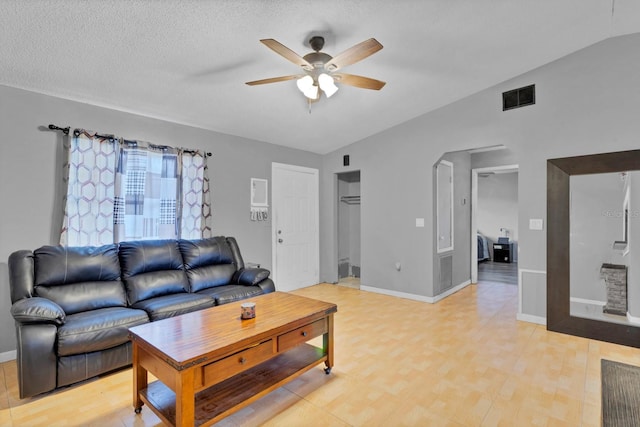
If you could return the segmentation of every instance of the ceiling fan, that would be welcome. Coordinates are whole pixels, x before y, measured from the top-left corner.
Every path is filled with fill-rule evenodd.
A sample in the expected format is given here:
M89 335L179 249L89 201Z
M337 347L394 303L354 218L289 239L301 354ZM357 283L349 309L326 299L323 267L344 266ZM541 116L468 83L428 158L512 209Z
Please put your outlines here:
M259 41L291 62L301 67L303 72L299 74L269 78L245 83L251 86L293 80L297 80L297 85L299 89L307 98L311 102L319 100L322 91L329 98L339 90L335 83L343 84L364 89L380 90L386 83L382 81L357 75L336 72L342 68L360 61L384 48L374 37L364 41L333 57L321 51L324 45L324 38L320 36L313 36L308 42L314 51L302 57L284 45L273 39L263 39Z

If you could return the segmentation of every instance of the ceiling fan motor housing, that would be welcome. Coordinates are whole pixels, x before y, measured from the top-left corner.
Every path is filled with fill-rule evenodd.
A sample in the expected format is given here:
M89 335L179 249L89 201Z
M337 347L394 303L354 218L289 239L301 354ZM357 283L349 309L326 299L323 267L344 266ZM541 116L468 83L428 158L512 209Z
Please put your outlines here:
M307 62L313 65L313 70L308 70L314 72L322 72L324 69L324 65L332 59L332 56L322 52L313 52L308 54L303 57Z
M311 47L314 51L319 52L323 48L325 41L323 37L319 36L313 36L309 41L309 43Z

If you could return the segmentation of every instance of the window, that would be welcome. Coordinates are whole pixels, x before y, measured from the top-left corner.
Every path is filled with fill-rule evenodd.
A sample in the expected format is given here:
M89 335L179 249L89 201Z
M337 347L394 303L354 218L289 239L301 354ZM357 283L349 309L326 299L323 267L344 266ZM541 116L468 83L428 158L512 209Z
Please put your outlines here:
M209 186L205 153L150 144L138 141L116 140L112 137L96 135L82 130L76 130L67 147L68 159L64 169L67 186L64 220L60 243L69 246L94 246L130 240L209 237L211 233L211 212L209 200Z

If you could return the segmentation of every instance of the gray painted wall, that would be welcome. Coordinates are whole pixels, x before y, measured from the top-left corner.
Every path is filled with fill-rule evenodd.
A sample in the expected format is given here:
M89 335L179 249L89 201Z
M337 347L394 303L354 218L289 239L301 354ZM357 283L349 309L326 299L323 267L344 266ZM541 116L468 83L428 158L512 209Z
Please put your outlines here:
M517 164L518 158L515 152L507 147L503 149L480 152L471 154L471 169L486 168Z
M97 131L161 144L206 149L214 154L209 160L209 171L212 184L212 196L215 234L237 237L245 261L257 262L271 269L271 221L252 222L249 218L250 177L271 179L271 161L315 168L321 167L321 156L307 152L121 112L7 87L0 85L0 126L3 130L4 139L0 145L0 193L3 207L0 211L0 354L15 349L14 324L9 312L10 304L6 261L10 253L19 249L33 249L46 244L57 244L59 228L59 208L55 195L59 180L56 166L61 146L61 133L39 129L51 123L63 126L82 127Z
M529 218L546 219L546 160L552 158L638 148L637 136L640 132L637 100L640 96L640 49L640 35L636 34L607 40L452 104L394 127L324 156L322 173L321 230L335 230L333 174L348 169L342 167L342 155L350 154L351 168L362 170L362 284L384 290L401 292L422 296L433 296L433 202L432 166L446 152L504 144L509 160L485 165L519 164L518 193L520 197L518 213L519 269L546 271L546 231L528 230ZM528 284L523 291L523 313L542 317L546 311L544 276L527 273ZM501 92L536 83L536 105L504 112L501 108ZM336 243L332 233L324 232L321 241L321 279L335 281ZM416 217L424 217L427 227L415 228ZM393 266L398 259L404 267L398 273ZM484 160L494 153L485 153Z

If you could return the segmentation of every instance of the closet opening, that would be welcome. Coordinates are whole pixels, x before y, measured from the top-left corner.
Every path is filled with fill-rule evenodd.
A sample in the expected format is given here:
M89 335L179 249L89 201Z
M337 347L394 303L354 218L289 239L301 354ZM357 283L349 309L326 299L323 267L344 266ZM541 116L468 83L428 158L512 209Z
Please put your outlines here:
M361 238L360 181L360 171L337 173L338 219L338 285L359 289L361 273Z

